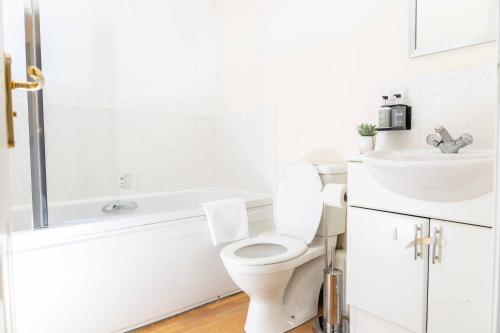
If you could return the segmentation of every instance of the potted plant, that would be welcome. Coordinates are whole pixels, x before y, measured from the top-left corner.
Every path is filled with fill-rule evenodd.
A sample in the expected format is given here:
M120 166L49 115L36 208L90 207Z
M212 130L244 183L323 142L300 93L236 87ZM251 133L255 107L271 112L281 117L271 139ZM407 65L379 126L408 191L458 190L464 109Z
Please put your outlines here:
M369 152L374 150L375 144L375 140L374 140L377 133L376 126L376 125L365 123L363 123L357 127L357 131L360 136L359 147L359 152L363 154L364 153Z

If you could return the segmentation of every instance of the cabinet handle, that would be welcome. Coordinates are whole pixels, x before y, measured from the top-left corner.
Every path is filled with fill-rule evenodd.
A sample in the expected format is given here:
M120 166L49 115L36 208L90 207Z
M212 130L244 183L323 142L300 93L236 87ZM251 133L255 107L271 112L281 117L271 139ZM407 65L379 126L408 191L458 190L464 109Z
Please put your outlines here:
M407 244L406 249L408 249L413 248L414 252L414 260L417 261L419 257L423 257L423 252L424 246L430 246L434 240L430 237L424 237L424 229L423 225L415 225L414 232L414 239Z
M440 260L440 257L437 251L438 251L437 247L438 247L439 238L441 237L441 232L439 228L437 227L433 227L432 247L432 264L436 264L437 263L435 262Z
M421 255L421 254L419 250L419 233L421 232L422 228L420 225L415 225L414 232L414 260L416 261Z

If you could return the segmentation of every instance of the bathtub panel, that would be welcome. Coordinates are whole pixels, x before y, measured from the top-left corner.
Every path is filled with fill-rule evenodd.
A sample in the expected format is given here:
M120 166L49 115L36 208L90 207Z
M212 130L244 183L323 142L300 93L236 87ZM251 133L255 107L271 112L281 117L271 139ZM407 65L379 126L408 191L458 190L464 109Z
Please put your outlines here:
M17 333L83 333L94 332L99 333L122 332L194 307L238 290L227 274L219 257L221 246L212 246L203 217L174 222L169 222L88 235L81 235L73 240L69 239L65 242L30 250L20 251L14 254L13 263ZM249 209L249 218L252 232L265 231L271 229L272 207Z

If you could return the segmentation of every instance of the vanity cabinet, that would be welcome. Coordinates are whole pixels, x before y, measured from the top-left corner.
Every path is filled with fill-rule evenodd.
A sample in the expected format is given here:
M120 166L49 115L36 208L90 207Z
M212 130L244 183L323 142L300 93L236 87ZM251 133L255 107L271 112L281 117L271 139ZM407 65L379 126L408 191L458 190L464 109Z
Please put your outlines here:
M408 244L418 237L427 233L429 226L429 219L351 207L348 212L347 251L347 303L351 306L355 307L408 329L412 332L421 333L425 332L425 324L427 296L427 277L428 261L427 250L424 246L416 252L414 247L407 248Z
M392 191L378 181L370 171L362 156L354 156L348 160L348 191L349 195L347 228L346 293L346 302L349 306L350 333L489 333L492 309L493 279L493 227L494 197L492 191L476 198L459 201L431 201L417 200Z
M427 333L467 332L490 333L490 317L493 287L493 241L491 228L475 226L436 220L431 220L430 225L431 236L437 239L435 252L431 244L429 272L428 321Z
M347 237L347 302L352 308L351 332L356 333L388 332L405 333L411 332L416 333L488 333L490 325L493 262L492 253L492 228L431 219L350 206L348 212ZM358 310L364 314L356 316Z

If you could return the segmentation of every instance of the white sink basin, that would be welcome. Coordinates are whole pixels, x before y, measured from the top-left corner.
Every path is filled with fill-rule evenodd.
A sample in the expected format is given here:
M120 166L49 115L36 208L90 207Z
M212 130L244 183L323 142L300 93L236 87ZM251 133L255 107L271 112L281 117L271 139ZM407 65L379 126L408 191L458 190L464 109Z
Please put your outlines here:
M368 153L364 161L370 172L381 185L394 192L409 198L428 201L451 202L472 199L493 191L493 180L494 156L492 151L478 150L468 150L462 151L457 154L444 154L438 151L419 150L402 150L400 151L379 151Z

